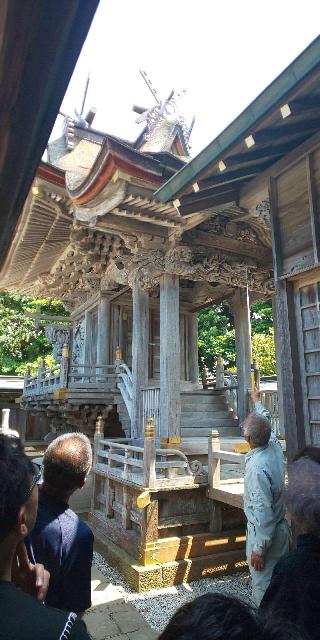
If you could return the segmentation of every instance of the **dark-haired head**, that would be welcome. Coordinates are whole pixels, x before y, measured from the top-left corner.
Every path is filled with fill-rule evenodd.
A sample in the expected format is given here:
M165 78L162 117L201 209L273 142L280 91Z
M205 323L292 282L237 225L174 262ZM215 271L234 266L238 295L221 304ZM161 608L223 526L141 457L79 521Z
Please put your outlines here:
M32 463L24 453L20 440L16 438L0 434L0 544L8 535L13 530L17 527L20 513L23 506L30 501L30 507L26 516L26 523L21 528L21 539L23 536L23 532L28 533L27 529L32 525L36 514L36 509L35 500L31 501L32 483L35 471Z
M304 640L304 636L287 622L285 626L281 622L266 620L259 612L255 612L249 607L236 598L216 593L209 593L195 599L179 608L175 613L166 628L160 636L158 640Z

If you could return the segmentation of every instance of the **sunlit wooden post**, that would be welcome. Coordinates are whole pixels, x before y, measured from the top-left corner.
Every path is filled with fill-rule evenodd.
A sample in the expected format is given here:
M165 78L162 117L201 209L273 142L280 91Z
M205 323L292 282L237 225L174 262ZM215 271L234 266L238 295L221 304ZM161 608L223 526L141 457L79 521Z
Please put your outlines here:
M220 389L224 387L224 365L223 358L220 356L217 357L216 368L216 389Z
M144 485L145 488L154 488L156 483L156 470L155 466L156 458L155 433L154 420L151 416L147 420L147 424L145 428L143 463Z
M69 348L68 344L64 344L62 350L62 354L60 364L60 388L64 388L68 387L68 381L69 359Z

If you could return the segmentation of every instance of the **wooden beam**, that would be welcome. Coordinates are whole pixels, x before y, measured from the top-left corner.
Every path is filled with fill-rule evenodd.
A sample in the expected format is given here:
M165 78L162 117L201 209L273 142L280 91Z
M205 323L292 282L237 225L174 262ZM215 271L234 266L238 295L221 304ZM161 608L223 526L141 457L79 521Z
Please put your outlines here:
M246 167L231 171L226 170L218 174L217 173L206 178L205 178L198 183L201 189L216 185L222 185L239 181L243 181L243 179L251 179L258 173L265 170L270 164L270 161L266 161L259 163Z
M202 194L191 203L186 205L182 204L179 208L179 213L183 216L191 213L198 212L223 204L229 204L236 205L238 201L239 195L239 189L230 188L223 193L211 194L211 195L202 197Z
M227 251L238 255L258 259L261 263L270 264L272 259L271 251L260 245L250 244L217 234L215 235L204 231L194 230L185 233L183 237L186 242L191 245L194 246L200 245L205 247Z
M320 127L320 117L316 118L299 120L300 121L295 120L293 116L289 116L281 125L273 127L269 127L260 130L254 133L254 137L257 143L264 142L269 142L273 139L277 141L282 138L301 133L308 132L309 137L313 133L318 131Z
M280 144L270 145L262 147L254 146L250 151L246 151L242 153L234 154L226 157L226 162L228 166L250 162L260 159L269 158L274 162L275 162L277 158L291 151L291 150L306 139L306 134L288 142Z
M111 214L107 214L95 225L95 229L105 233L112 232L110 233L122 232L126 232L130 235L145 233L166 238L171 228L165 228L160 225L153 224L145 222L133 220L132 218L118 217ZM83 224L81 226L87 227L87 225Z

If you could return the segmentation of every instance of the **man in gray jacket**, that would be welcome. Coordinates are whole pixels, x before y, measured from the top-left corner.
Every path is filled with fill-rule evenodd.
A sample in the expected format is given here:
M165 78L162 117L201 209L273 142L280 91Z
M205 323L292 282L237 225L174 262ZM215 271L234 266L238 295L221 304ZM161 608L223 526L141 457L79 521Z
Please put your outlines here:
M259 401L259 392L255 389L251 395L255 409L246 419L243 425L243 434L250 448L245 460L244 497L244 509L247 519L247 538L246 549L247 559L252 580L252 594L254 602L258 606L270 582L274 566L282 555L288 551L289 543L289 530L285 515L285 510L283 502L284 476L284 459L280 443L271 432L270 417L268 412Z

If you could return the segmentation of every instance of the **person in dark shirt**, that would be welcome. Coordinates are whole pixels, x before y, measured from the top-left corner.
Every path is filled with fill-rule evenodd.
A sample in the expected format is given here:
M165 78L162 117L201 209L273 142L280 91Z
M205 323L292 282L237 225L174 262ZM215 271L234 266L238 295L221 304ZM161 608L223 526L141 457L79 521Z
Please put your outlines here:
M284 626L280 621L268 618L236 598L219 593L207 593L181 606L174 614L166 627L157 640L280 640L306 640L305 636L293 625L289 623Z
M91 529L68 507L68 502L74 491L83 487L92 466L92 452L89 439L83 433L69 433L56 438L46 450L43 461L43 482L40 486L40 493L38 514L35 526L26 540L30 559L34 562L41 562L50 573L50 583L45 602L51 606L80 613L91 606L91 569L93 553L93 535Z
M270 584L264 596L260 606L267 614L281 616L285 621L289 620L294 622L298 625L307 633L310 640L315 640L319 638L320 566L320 449L308 447L290 467L288 487L284 498L293 523L300 534L297 538L297 548L284 555L275 566Z
M18 438L0 435L0 619L0 640L81 640L90 640L83 622L77 619L75 614L52 609L42 604L46 594L49 575L40 565L34 565L29 562L24 542L25 537L33 526L36 518L38 503L38 486L39 474L25 454Z

